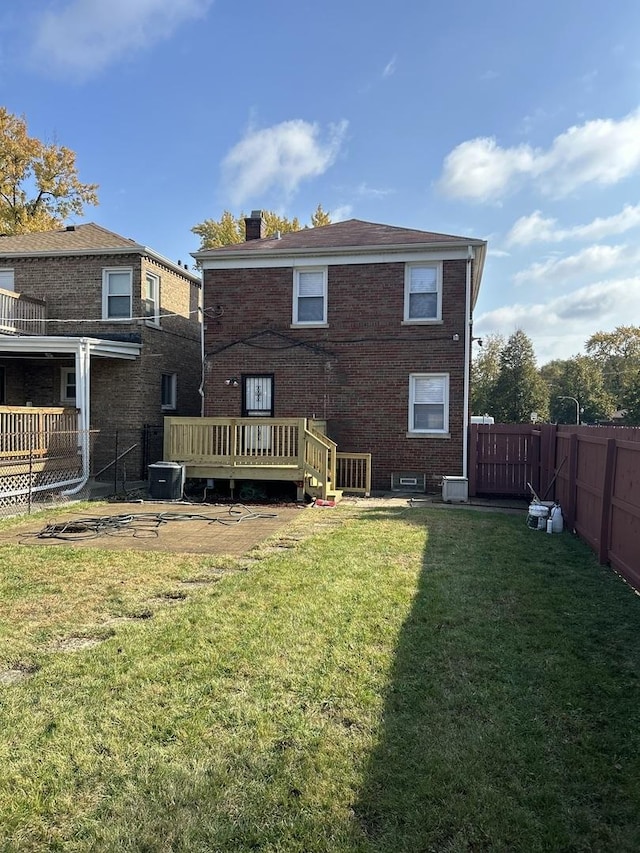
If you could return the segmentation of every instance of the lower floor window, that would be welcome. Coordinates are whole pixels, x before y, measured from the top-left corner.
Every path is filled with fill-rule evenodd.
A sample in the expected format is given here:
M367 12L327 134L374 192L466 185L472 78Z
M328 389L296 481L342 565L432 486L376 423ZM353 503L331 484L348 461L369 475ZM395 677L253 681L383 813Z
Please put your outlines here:
M411 374L409 390L409 433L446 433L449 429L449 374Z
M63 367L61 370L61 389L60 398L62 403L67 403L75 405L77 392L76 387L76 375L75 368L69 368Z
M176 409L177 393L177 375L173 374L163 373L161 376L161 408L164 410L172 410Z

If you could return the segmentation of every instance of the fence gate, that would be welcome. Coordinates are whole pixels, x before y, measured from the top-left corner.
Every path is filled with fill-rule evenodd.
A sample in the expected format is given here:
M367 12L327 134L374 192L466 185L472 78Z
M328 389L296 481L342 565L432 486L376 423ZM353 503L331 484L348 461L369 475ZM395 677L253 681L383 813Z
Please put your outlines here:
M470 424L469 457L469 492L472 496L478 494L529 497L531 493L528 483L538 492L540 487L541 445L542 429L532 429L531 425L488 425Z

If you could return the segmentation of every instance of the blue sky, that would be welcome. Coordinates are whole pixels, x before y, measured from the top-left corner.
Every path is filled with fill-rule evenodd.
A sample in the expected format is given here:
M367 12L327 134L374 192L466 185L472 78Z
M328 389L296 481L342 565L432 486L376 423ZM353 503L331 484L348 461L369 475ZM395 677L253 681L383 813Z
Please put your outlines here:
M581 353L590 334L640 320L640 2L627 0L606 4L592 0L451 0L446 4L426 0L247 3L227 0L32 0L27 3L4 3L0 12L0 101L9 111L26 116L31 134L75 149L81 181L99 183L100 204L83 217L145 244L173 260L189 261L199 242L189 229L207 217L218 218L223 210L275 209L306 222L319 201L336 219L353 218L488 239L489 255L475 317L475 335L524 329L534 342L539 364Z

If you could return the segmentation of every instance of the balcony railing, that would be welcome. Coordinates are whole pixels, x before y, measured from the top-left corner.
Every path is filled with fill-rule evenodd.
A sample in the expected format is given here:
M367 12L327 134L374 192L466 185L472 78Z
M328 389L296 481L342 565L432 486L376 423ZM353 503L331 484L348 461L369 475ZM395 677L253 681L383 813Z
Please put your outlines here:
M38 458L73 455L77 455L78 438L77 409L50 407L45 408L0 406L0 459L9 461L33 457Z
M45 335L46 304L43 300L35 299L16 292L0 289L0 334L15 335L19 334L30 335Z

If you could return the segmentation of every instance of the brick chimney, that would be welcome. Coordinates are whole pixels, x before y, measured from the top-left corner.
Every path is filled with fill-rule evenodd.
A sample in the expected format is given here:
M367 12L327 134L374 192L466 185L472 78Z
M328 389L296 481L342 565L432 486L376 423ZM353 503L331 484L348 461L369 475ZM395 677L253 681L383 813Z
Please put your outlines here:
M250 217L245 217L245 240L247 241L261 239L266 236L266 224L263 218L261 210L253 210Z

